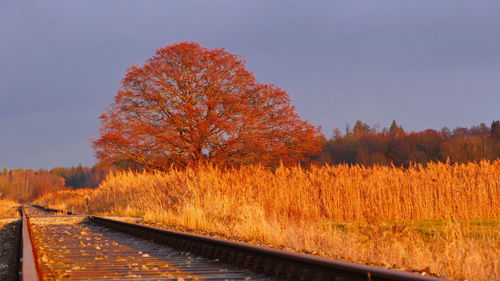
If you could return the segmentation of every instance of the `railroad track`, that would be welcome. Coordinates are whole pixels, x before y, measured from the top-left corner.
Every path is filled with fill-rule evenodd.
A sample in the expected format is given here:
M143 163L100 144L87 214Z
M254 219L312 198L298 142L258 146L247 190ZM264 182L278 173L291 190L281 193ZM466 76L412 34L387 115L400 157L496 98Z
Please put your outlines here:
M383 280L436 281L441 279L409 273L326 259L313 256L293 253L236 242L167 230L95 216L86 216L70 215L60 211L34 206L23 206L23 249L22 280L287 280L348 281Z

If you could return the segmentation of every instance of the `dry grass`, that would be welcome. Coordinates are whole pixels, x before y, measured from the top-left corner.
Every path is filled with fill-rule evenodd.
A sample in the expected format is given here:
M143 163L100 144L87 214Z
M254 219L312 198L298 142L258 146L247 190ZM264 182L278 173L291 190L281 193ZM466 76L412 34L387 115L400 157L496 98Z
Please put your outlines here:
M144 216L146 220L177 225L241 239L314 253L333 258L412 270L426 271L450 278L473 280L500 280L498 265L499 255L498 225L500 193L500 161L492 162L453 164L440 163L404 168L380 166L369 167L344 165L306 169L281 167L274 171L259 167L246 167L239 169L223 170L208 166L161 173L141 173L123 172L110 175L86 204L75 202L77 208L90 208L91 212ZM414 220L437 219L441 225L439 231L428 231L430 227L416 227ZM478 225L490 223L492 227L481 228L473 223L472 218L491 218Z
M45 206L49 206L54 209L61 210L65 210L72 211L77 209L79 213L88 213L89 211L87 207L90 199L92 195L95 191L94 189L79 189L75 190L66 190L58 191L46 194L36 200L34 203L40 205Z
M14 218L19 216L19 213L17 212L17 208L20 204L16 202L11 200L5 199L0 199L0 219L7 218Z

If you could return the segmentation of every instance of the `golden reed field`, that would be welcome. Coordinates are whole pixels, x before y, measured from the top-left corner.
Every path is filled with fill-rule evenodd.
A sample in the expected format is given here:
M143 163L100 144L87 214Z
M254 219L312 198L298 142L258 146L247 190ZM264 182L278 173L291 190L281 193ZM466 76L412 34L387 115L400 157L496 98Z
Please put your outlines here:
M499 280L500 160L463 164L435 163L407 168L380 166L367 167L342 165L305 168L297 167L282 167L272 170L261 167L244 167L236 169L223 169L207 166L153 173L119 172L110 174L97 190L66 191L47 195L37 202L50 207L72 209L81 212L142 216L147 221L183 229L191 229L207 234L226 237L344 260L426 273L461 280Z

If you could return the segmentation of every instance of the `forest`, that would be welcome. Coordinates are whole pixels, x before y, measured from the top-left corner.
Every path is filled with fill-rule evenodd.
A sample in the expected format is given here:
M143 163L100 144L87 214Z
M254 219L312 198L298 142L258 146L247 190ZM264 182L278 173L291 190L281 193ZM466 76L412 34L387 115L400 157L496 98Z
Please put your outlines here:
M42 195L55 191L73 189L77 189L85 187L94 188L98 186L105 175L105 171L95 166L91 168L79 165L74 167L64 168L66 167L56 167L50 170L44 169L35 170L27 169L14 169L10 170L5 168L0 173L0 199L9 199L23 202L30 201Z
M394 120L389 128L378 129L358 120L352 128L348 125L343 134L339 129L335 129L332 137L328 139L324 138L323 148L319 154L303 164L332 165L338 164L389 165L407 167L413 163L444 162L448 161L454 163L476 162L480 160L494 160L500 158L500 121L493 121L489 127L483 123L470 127L459 127L452 129L445 128L438 130L429 129L417 132L407 132ZM52 191L98 187L110 168L105 169L97 165L92 167L85 167L80 165L73 167L56 167L49 170L45 169L34 170L28 169L10 169L5 168L0 173L0 199L11 199L21 201L30 201Z
M449 161L453 163L463 163L482 160L494 160L500 158L500 121L492 121L491 127L482 123L476 126L468 127L459 127L452 129L445 127L440 130L427 129L419 132L406 132L403 127L393 121L389 128L384 128L380 130L358 120L352 128L348 124L343 135L340 129L335 129L331 138L325 141L322 151L315 159L319 163L339 164L337 163L372 165L376 164L402 166L406 167L413 163L444 162Z

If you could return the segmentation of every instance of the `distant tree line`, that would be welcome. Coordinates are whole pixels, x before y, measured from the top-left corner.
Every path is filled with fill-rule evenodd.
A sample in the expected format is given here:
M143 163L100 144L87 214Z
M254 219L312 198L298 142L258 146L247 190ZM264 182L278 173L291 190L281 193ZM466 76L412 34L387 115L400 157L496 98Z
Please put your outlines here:
M352 128L347 124L344 134L338 129L334 129L332 138L325 140L322 152L314 159L322 163L335 164L341 163L373 165L378 164L393 164L399 166L407 166L413 163L425 163L433 161L467 162L485 159L492 160L500 158L500 121L493 121L489 127L483 123L469 128L463 127L458 127L452 130L445 127L438 131L431 129L418 132L406 132L403 127L393 121L389 128L384 128L380 130L358 120Z
M49 173L57 175L64 178L66 186L74 189L81 188L94 188L98 186L104 177L105 171L101 169L96 166L91 167L91 168L79 165L80 166L70 167L69 168L63 167L57 167L50 170Z
M74 189L88 187L93 188L98 186L104 177L105 171L96 167L88 168L90 167L79 166L66 168L64 167L57 167L50 170L42 169L37 170L25 169L3 169L0 173L0 199L6 198L23 202L32 200L44 194L54 191L68 189Z
M388 128L379 129L371 126L361 121L357 121L353 127L347 126L343 133L338 129L333 130L333 136L329 139L324 138L322 151L311 159L313 162L325 164L337 164L341 163L371 165L379 164L386 165L408 166L413 163L426 163L432 161L466 162L484 160L494 160L500 158L500 121L493 121L489 127L483 123L479 125L470 127L458 127L451 130L445 127L440 130L429 129L418 132L408 132L394 121ZM49 170L45 169L36 170L26 169L6 169L0 170L0 199L6 198L21 201L30 201L46 193L59 190L97 187L103 179L107 171L99 166L85 167L80 165L73 167L57 167ZM120 169L118 166L111 169Z

